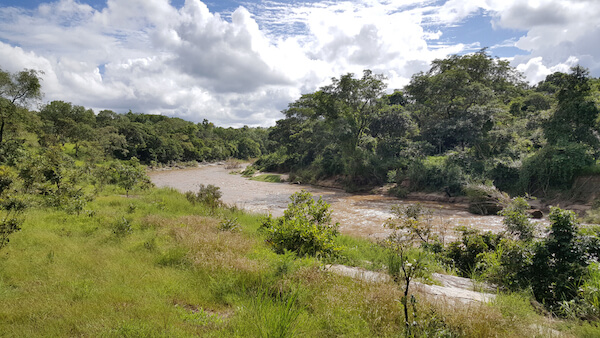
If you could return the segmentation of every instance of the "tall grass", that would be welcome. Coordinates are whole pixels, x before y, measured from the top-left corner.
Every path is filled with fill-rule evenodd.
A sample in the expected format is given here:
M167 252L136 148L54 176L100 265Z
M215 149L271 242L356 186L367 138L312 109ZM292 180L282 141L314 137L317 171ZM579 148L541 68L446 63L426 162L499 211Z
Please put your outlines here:
M22 231L12 235L10 244L0 251L0 336L20 337L91 336L122 337L258 336L303 337L340 336L381 337L404 335L404 329L400 303L401 288L393 283L370 283L334 274L321 268L323 262L309 257L299 258L292 254L277 255L267 247L257 231L261 217L225 207L213 212L201 205L193 205L181 194L171 189L154 189L147 192L137 192L129 197L110 193L109 187L85 207L91 212L74 215L56 209L42 208L28 210ZM528 327L544 320L529 308L525 297L490 306L486 305L459 308L427 301L429 296L415 293L417 321L423 336L519 336L519 332L535 335ZM368 241L341 236L340 240L346 248L340 262L377 270L384 270L385 252ZM237 217L241 232L221 231L219 225L223 219ZM564 329L572 332L594 332L591 326L575 324ZM127 219L127 231L115 234L115 224Z

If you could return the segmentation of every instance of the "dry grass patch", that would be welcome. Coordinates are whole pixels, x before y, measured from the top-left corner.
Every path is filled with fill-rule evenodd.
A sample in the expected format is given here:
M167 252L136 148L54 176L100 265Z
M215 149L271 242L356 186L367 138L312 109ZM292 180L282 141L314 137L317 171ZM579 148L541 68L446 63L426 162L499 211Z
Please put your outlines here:
M226 270L249 272L256 272L264 270L266 266L258 261L247 258L249 254L258 243L255 238L250 238L241 233L233 232L226 232L218 230L220 220L212 217L194 216L186 216L168 221L167 229L168 233L175 241L183 246L187 251L187 258L194 266L211 271L227 269Z

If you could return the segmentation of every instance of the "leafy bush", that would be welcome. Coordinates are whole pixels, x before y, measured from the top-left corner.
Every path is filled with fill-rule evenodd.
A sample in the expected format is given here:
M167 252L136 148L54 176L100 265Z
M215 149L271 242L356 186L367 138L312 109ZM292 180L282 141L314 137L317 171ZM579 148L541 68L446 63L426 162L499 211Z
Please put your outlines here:
M477 258L477 271L484 279L512 290L526 289L529 285L528 278L528 271L532 264L533 253L531 244L516 240L504 238L500 242L494 251L489 251L479 254Z
M199 184L198 187L199 187L198 192L194 193L190 191L186 192L185 195L189 202L193 204L200 204L204 205L208 207L213 211L217 208L223 206L223 203L220 199L222 195L219 187L210 184L205 186L204 184Z
M338 234L339 223L331 224L331 212L327 203L323 201L321 197L315 202L310 193L303 190L290 196L291 202L288 207L284 212L284 216L274 219L270 214L262 223L260 229L266 232L266 241L278 254L282 254L287 250L295 252L301 256L308 255L314 256L316 255L329 256L334 255L339 251L334 242L335 238Z
M536 244L533 260L531 275L532 287L536 298L548 305L555 311L558 302L572 300L577 296L580 284L588 266L588 256L581 237L578 233L579 229L579 224L573 212L554 207L551 211L549 217L552 223L548 237Z
M472 213L486 215L494 215L501 211L505 206L509 204L510 200L509 196L505 193L501 192L494 186L490 183L485 184L470 184L465 187L464 190L469 200L469 211Z
M509 205L499 212L500 215L504 217L503 222L508 232L517 237L523 241L529 241L533 239L535 227L530 221L530 216L526 211L530 209L528 202L523 197L517 197L512 200Z
M456 230L461 232L461 240L450 243L445 250L444 255L453 262L456 268L461 272L463 276L468 276L476 270L483 258L482 254L495 251L502 237L501 236L490 232L481 233L479 230L465 227L460 227Z
M146 174L144 169L140 164L138 159L135 157L128 161L113 162L110 168L112 175L112 182L125 190L128 197L130 192L134 188L138 186L144 189L153 185Z
M447 157L439 156L431 156L424 159L419 159L412 162L408 167L406 173L406 177L410 182L411 190L428 190L437 191L442 190L450 194L458 194L462 192L462 187L466 182L466 177L459 166L449 161Z
M577 174L578 174L585 168L595 163L592 149L588 145L581 143L569 143L565 145L546 146L533 155L524 160L519 180L523 190L530 193L539 192L545 193L550 188L568 188Z

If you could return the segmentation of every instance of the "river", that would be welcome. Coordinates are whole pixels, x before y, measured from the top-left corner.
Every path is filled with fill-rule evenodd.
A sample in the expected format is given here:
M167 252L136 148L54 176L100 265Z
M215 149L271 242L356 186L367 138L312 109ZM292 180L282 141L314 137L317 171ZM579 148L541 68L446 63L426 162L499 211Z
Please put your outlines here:
M422 202L405 200L383 195L376 195L350 194L341 190L321 188L306 185L260 182L247 179L238 174L232 174L232 169L227 169L221 164L209 164L195 168L155 171L148 173L152 181L157 187L171 187L183 192L188 191L197 191L199 184L211 184L219 187L222 194L222 201L230 205L235 205L251 212L266 214L270 213L274 216L281 216L288 204L290 195L303 189L309 191L315 196L320 196L331 205L333 220L340 223L340 232L351 235L372 238L384 238L389 231L383 226L386 220L393 216L391 209L393 205L401 204L420 203L433 211L433 222L438 232L450 240L454 238L453 229L458 226L466 226L488 231L498 232L503 230L502 217L496 216L484 216L474 215L468 212L465 205L433 202Z

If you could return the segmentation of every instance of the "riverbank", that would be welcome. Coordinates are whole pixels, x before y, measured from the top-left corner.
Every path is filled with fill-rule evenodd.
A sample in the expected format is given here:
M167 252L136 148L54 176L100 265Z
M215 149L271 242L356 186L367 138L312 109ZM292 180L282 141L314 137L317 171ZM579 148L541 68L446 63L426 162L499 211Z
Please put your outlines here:
M331 205L333 220L340 223L340 231L344 234L377 240L386 237L390 231L384 227L385 222L394 215L391 211L393 206L419 203L432 211L432 222L437 232L448 241L457 239L453 229L459 226L464 226L497 233L504 230L503 219L499 216L487 216L470 214L466 203L460 203L456 200L451 203L428 199L434 194L416 195L414 199L400 199L392 196L380 194L352 194L339 189L326 188L300 184L285 184L253 181L232 172L240 169L226 169L224 163L203 165L197 168L191 168L150 172L149 176L157 187L172 187L182 192L198 190L198 184L211 184L220 188L224 203L258 214L270 214L280 217L288 204L290 195L301 190L307 190L315 196L320 196ZM541 227L548 224L547 219L535 220Z

